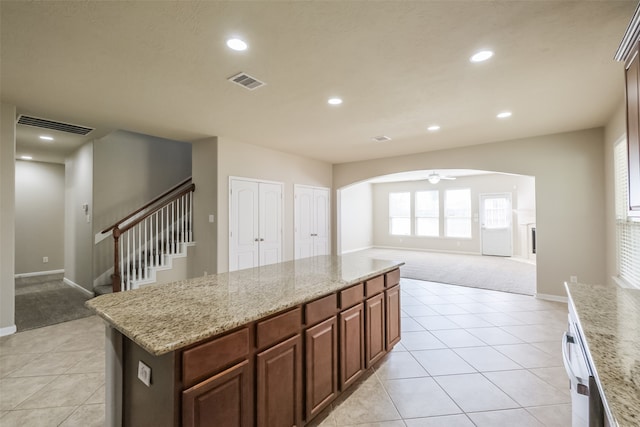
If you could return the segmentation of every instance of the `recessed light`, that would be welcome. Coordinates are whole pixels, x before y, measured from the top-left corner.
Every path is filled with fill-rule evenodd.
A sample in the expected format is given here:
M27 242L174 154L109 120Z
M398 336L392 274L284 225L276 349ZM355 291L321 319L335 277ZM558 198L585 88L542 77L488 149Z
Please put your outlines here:
M33 159L32 156L28 156L25 155L21 156L21 159L26 160L31 160Z
M506 111L498 113L496 117L502 119L507 118L512 116L512 113L508 111Z
M341 98L333 97L334 98L329 98L327 102L331 105L338 105L342 104L343 100Z
M489 59L493 56L493 52L489 50L484 50L476 53L472 56L471 55L470 61L473 62L481 62L485 61Z
M439 125L432 125L428 127L427 130L433 132L437 131L441 128L440 127Z
M247 43L240 39L236 38L231 38L226 41L227 46L231 49L237 51L243 51L247 49L248 47Z
M54 139L53 137L47 136L41 135L43 136L39 136L40 139L48 141L53 141Z

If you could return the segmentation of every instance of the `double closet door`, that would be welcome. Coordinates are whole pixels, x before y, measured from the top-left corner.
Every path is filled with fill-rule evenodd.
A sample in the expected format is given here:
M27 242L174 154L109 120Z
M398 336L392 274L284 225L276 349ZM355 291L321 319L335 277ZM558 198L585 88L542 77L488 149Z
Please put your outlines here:
M283 183L277 183L236 178L230 178L230 220L229 253L229 271L245 269L281 262L282 258L282 207Z
M329 202L330 192L328 188L314 187L299 185L294 185L294 191L295 213L294 218L295 246L295 259L298 259L321 255L326 255L330 254L330 241L329 237L330 229L330 207Z

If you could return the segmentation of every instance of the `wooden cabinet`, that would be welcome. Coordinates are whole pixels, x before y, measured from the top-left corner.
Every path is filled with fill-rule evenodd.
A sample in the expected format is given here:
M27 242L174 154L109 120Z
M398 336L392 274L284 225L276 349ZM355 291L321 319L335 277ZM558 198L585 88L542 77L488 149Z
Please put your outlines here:
M257 427L289 427L301 425L302 417L302 340L301 335L297 335L260 353L256 356L257 418Z
M306 330L305 335L306 370L306 419L310 419L323 409L336 397L338 390L338 328L337 319L335 315L323 322Z
M385 291L386 311L386 349L390 350L394 345L400 341L401 335L400 331L401 327L400 306L400 291L399 285L397 285Z
M250 365L248 361L244 361L184 391L182 395L182 427L222 426L229 427L248 427L252 425L253 413L252 402Z
M365 357L366 367L369 368L385 354L385 305L384 294L380 293L366 300L365 305L365 329L366 333L365 348Z
M340 387L343 391L352 384L365 371L365 350L364 305L362 302L357 305L340 313L339 315L340 329Z

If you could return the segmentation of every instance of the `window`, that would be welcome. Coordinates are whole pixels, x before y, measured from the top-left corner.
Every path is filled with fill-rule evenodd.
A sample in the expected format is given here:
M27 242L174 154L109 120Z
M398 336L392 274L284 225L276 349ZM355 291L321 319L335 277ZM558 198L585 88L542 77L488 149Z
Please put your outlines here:
M614 152L615 199L616 217L616 235L617 257L618 277L636 287L640 287L640 262L637 261L640 257L640 222L634 222L628 218L628 183L627 178L628 174L627 151L626 140L622 140L615 145Z
M483 208L484 217L483 224L485 228L490 229L506 228L510 226L510 213L511 215L510 200L508 197L498 197L500 196L484 199L484 204Z
M439 193L436 189L431 191L419 191L415 193L415 234L418 236L439 236Z
M411 235L411 219L410 196L410 192L401 192L399 193L389 193L389 202L390 234L395 235Z
M471 198L470 189L445 190L444 212L445 220L445 236L450 237L471 238Z

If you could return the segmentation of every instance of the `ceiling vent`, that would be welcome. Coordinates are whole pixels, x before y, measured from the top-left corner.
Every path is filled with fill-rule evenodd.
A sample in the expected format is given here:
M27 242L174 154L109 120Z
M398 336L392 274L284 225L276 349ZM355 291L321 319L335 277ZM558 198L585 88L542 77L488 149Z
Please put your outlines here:
M373 141L378 142L383 142L390 141L391 139L391 138L385 135L380 135L382 136L377 136L372 138Z
M95 129L87 127L49 120L25 115L20 115L18 118L17 124L25 125L35 127L47 129L79 135L87 135Z
M242 72L227 79L228 80L241 86L249 90L254 90L265 85L265 83L245 73Z

